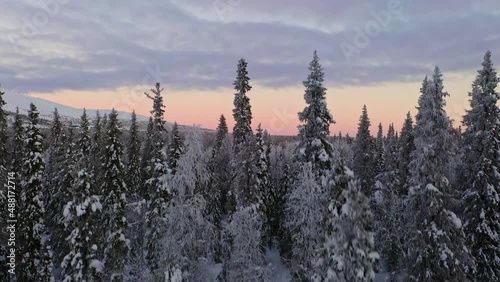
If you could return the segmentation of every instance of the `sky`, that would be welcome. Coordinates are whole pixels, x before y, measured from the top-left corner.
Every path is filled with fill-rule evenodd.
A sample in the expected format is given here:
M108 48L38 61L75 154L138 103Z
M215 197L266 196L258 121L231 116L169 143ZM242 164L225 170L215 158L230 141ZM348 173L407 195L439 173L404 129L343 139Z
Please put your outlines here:
M313 53L316 49L324 69L328 106L336 121L331 127L331 133L341 132L355 134L362 106L366 103L374 132L380 121L386 129L390 122L399 130L408 110L415 116L420 85L426 75L431 76L435 65L439 66L443 73L445 89L449 94L447 110L457 126L468 104L468 92L487 49L492 50L494 63L500 64L500 0L450 0L428 1L400 0L357 0L349 1L327 0L151 0L147 1L125 0L82 1L70 0L2 0L0 4L0 34L0 82L6 91L29 95L80 108L113 108L148 115L152 104L144 95L158 80L163 86L167 121L188 125L195 124L207 128L215 128L220 114L225 114L231 129L233 124L232 112L237 60L246 58L252 90L248 93L252 107L254 128L260 123L273 134L297 134L298 114L304 107L302 80L306 79Z

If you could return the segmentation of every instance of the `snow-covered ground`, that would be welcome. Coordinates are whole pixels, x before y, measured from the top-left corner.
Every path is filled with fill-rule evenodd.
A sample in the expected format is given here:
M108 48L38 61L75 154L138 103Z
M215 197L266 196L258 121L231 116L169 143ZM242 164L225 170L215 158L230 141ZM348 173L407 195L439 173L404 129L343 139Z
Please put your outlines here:
M388 273L380 273L376 274L375 278L375 282L385 282L388 277L389 277Z
M267 252L266 255L266 262L271 272L269 281L278 282L287 282L291 281L291 275L289 270L281 261L279 251L277 248L273 248Z
M271 250L267 251L266 256L266 262L271 272L269 279L269 281L274 282L287 282L291 281L292 277L288 268L282 263L280 257L278 248L272 248ZM375 282L385 282L388 277L388 273L380 273L376 275Z

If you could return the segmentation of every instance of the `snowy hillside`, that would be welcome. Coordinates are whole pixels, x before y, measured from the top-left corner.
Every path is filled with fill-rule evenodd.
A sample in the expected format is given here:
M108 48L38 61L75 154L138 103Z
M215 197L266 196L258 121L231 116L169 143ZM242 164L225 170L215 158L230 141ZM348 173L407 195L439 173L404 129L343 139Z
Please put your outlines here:
M22 94L6 91L4 98L7 104L5 109L14 113L17 106L22 114L26 114L29 108L30 103L33 102L38 109L42 118L52 119L54 108L57 108L60 115L68 119L79 119L82 113L82 109L71 107L56 103L40 98L32 97ZM118 118L124 120L129 120L131 113L118 111ZM97 109L87 109L87 114L91 117L95 116ZM112 109L98 109L101 115L105 114L109 115ZM138 121L147 121L149 117L141 115L137 115Z

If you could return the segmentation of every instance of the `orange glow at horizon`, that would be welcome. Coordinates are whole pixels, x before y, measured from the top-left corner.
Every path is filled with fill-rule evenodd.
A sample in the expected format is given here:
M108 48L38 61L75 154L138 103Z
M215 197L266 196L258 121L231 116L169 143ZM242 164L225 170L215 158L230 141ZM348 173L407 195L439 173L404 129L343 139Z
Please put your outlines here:
M415 115L419 95L420 83L390 83L372 86L353 86L340 88L327 85L327 99L328 107L337 123L330 126L331 135L336 134L340 131L345 135L355 136L362 106L366 103L371 123L371 130L372 136L376 134L378 123L382 123L385 135L389 123L394 123L396 131L400 131L402 123L408 111ZM232 113L234 89L230 88L223 88L207 91L170 89L168 85L164 85L165 119L170 122L176 121L180 124L189 125L195 124L205 128L215 129L220 115L225 114L230 132L234 124ZM300 85L276 89L254 84L249 94L253 114L252 127L255 129L259 123L273 135L296 135L299 122L297 113L303 109L305 105L303 98L304 88ZM90 91L62 90L52 93L28 93L29 95L76 108L101 109L108 109L115 108L121 111L131 111L135 109L137 113L148 116L152 103L142 92L150 90L140 86ZM468 94L474 74L454 74L449 77L445 75L445 90L452 94L447 99L447 111L451 118L455 119L454 127L460 125L461 117L468 106Z

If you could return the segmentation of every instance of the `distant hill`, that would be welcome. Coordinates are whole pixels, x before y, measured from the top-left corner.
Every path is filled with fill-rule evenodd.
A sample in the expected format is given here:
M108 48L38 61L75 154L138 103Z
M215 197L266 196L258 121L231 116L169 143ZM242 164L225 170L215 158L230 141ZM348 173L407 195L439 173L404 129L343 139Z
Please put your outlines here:
M15 93L11 93L5 90L4 100L7 102L5 109L9 112L15 112L17 106L18 107L22 115L26 115L29 109L30 103L34 103L40 113L41 119L49 121L52 120L54 109L57 108L62 119L67 122L71 122L74 124L78 124L83 111L83 109L76 108L60 104L43 99ZM102 115L106 114L110 115L111 109L86 109L89 119L94 120L97 111ZM129 112L118 111L118 116L125 128L129 124L131 113ZM146 116L137 114L137 118L141 129L146 130L149 116ZM192 126L179 124L179 129L181 132L188 131ZM167 129L171 129L172 123L167 122ZM214 130L208 129L202 129L203 131L210 132Z
M14 113L17 106L22 114L26 114L29 108L30 103L34 103L39 110L41 118L48 119L52 119L54 109L57 108L60 115L66 119L72 120L73 119L79 119L82 114L83 109L79 109L49 101L41 98L32 97L27 95L11 93L8 92L3 96L7 104L5 109ZM118 111L118 118L122 120L129 120L132 113ZM96 115L97 109L87 109L87 113L91 119ZM100 115L109 114L112 110L104 109L99 109ZM138 121L147 121L149 117L141 115L137 115Z

